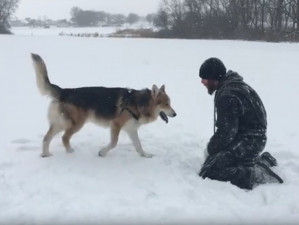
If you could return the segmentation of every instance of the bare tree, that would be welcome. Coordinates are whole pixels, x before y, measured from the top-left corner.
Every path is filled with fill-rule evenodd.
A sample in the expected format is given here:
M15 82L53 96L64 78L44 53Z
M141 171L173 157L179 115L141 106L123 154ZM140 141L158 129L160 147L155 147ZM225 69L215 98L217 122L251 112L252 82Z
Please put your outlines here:
M154 13L151 13L147 15L146 16L145 18L147 22L152 23L153 23L155 15Z
M299 0L287 0L286 5L285 15L286 14L291 18L292 24L292 31L296 31L299 32Z
M185 0L185 5L187 14L185 18L186 22L186 25L189 29L190 34L191 32L191 37L193 37L201 34L202 30L203 19L204 15L204 9L203 11L204 5L204 1L200 0Z
M173 31L175 34L176 35L180 37L184 37L185 33L186 26L185 22L186 10L184 2L184 0L163 0L160 8L162 12L164 12L167 14L168 20L171 26Z
M127 22L130 24L132 24L136 23L140 20L140 16L139 15L134 13L130 13L127 18Z
M83 10L77 7L73 7L71 10L71 20L77 25L82 27L87 26L96 26L99 21L98 12L90 10Z
M275 25L275 30L279 32L281 31L282 27L283 14L284 10L284 0L278 0L276 4L276 8Z
M0 0L0 33L8 33L9 21L10 16L13 14L18 6L19 0Z
M161 28L167 30L170 25L169 16L166 11L162 8L161 7L155 16L153 20L153 21L155 25L156 26Z
M260 11L261 15L261 19L260 21L261 27L261 31L263 34L264 30L265 26L264 27L266 18L265 11L265 9L266 5L265 0L261 0L260 5L261 13Z

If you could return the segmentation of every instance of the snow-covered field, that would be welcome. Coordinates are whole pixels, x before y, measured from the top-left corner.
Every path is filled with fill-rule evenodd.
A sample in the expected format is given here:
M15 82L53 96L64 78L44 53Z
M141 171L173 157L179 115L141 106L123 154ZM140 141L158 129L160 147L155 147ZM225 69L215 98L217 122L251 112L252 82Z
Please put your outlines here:
M233 41L136 39L84 38L60 37L56 35L18 35L12 36L0 35L0 100L1 104L0 117L0 224L194 224L299 224L299 177L298 120L299 44ZM213 131L213 97L208 95L198 76L199 65L207 58L213 56L220 57L229 68L239 72L257 91L263 100L268 113L268 142L266 149L278 159L279 167L273 169L285 180L285 184L270 184L259 186L252 191L244 191L228 183L201 179L197 174L203 162L203 151ZM117 147L108 154L106 158L99 158L96 153L109 141L109 130L89 123L78 133L71 140L76 151L72 154L66 154L61 142L61 135L56 136L50 147L53 157L47 158L40 158L42 139L48 128L46 116L49 99L39 94L30 57L31 52L40 54L46 62L51 81L63 87L94 86L120 86L138 89L149 88L154 84L160 85L165 84L173 106L178 115L166 124L160 119L149 125L141 127L139 133L144 149L156 155L152 159L142 158L135 152L126 134L122 133Z

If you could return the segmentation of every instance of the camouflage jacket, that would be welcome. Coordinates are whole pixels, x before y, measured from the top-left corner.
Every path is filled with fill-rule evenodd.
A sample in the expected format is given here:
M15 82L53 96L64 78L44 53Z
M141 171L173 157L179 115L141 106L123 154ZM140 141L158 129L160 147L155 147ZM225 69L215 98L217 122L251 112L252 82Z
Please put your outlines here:
M210 155L223 151L231 151L235 156L240 158L248 156L256 156L264 149L266 142L267 118L264 106L259 96L249 85L245 83L240 75L230 70L221 81L215 95L214 105L215 109L215 124L214 122L215 131L208 144L207 149Z

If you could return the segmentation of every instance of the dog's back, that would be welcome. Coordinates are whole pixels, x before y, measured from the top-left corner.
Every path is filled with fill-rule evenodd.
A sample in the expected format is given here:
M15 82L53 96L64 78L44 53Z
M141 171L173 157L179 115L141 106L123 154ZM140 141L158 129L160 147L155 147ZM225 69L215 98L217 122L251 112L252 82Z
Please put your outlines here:
M127 93L127 89L123 88L117 88L95 87L81 87L83 88L66 89L62 89L59 96L59 101L64 103L71 104L80 108L91 111L94 111L95 115L99 116L105 119L113 119L119 111L119 107L121 103L121 98Z

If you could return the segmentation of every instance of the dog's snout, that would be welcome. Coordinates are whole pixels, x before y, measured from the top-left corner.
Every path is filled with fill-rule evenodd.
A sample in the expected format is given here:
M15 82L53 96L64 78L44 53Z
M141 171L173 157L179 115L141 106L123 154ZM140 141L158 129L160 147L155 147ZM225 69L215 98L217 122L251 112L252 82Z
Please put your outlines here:
M171 110L170 110L168 115L171 117L176 117L177 114L176 113L174 109L172 107Z

